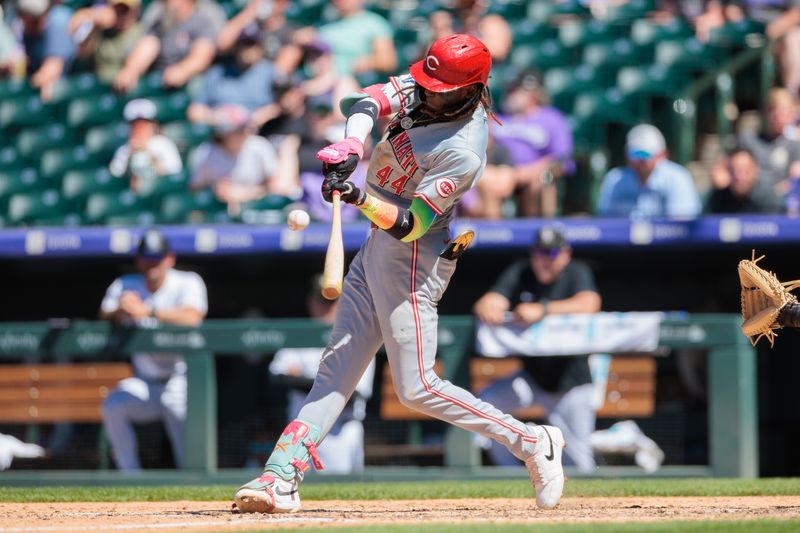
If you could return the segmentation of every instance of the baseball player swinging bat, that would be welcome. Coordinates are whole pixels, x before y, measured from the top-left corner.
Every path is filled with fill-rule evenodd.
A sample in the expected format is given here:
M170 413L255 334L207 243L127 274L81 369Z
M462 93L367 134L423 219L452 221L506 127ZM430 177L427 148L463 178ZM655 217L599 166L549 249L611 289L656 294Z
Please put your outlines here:
M325 274L326 295L341 292L334 325L313 386L295 420L288 424L265 464L262 474L236 490L232 509L241 512L291 513L300 510L299 486L309 468L323 469L316 447L330 430L376 352L383 344L396 389L404 404L428 415L498 441L527 466L540 508L553 509L563 493L564 475L561 460L565 439L558 427L528 425L435 374L438 304L473 234L469 231L450 239L450 225L458 202L484 171L490 119L494 120L488 83L492 57L483 42L468 34L453 34L433 42L423 60L410 66L409 72L342 98L340 108L347 117L345 138L316 152L325 176L320 189L323 199L334 204L334 216ZM349 266L346 285L342 286L343 258L338 204L342 202L357 210L374 225ZM364 143L381 117L391 118L382 136L372 152L364 186L358 186L348 179L364 156Z
M331 231L324 264L322 288L321 290L323 297L329 300L335 300L340 296L342 289L344 265L344 258L343 241L341 219L341 192L335 191L332 195L332 212Z

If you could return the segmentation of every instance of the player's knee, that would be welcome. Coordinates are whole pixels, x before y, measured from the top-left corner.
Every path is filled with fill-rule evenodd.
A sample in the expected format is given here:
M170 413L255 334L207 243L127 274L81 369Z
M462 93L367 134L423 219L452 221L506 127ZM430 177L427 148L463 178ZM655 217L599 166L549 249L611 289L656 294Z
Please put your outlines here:
M429 400L436 396L430 391L438 387L440 380L434 373L431 372L426 374L425 384L418 380L402 385L399 389L398 396L401 403L408 408L420 411L425 411Z
M431 394L425 389L421 383L417 383L401 387L398 391L398 398L401 404L408 408L416 410L421 410L426 400Z
M101 411L103 419L106 420L113 419L117 411L117 408L112 396L107 396L103 401L101 407Z
M123 397L124 395L118 393L118 391L112 391L103 401L101 405L101 411L104 419L110 419L120 415L124 408L125 407Z

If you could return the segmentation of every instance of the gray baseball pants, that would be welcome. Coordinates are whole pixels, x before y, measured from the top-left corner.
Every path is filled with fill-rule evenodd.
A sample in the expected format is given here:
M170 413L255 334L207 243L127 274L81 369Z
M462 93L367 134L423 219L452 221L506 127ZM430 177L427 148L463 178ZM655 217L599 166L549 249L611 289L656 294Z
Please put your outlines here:
M297 418L318 425L325 436L330 430L376 351L384 344L395 388L403 405L428 415L490 438L502 444L515 456L524 460L535 450L536 437L529 427L461 388L439 378L433 370L437 347L438 305L457 263L438 256L449 241L449 232L445 230L432 231L413 243L403 243L383 231L374 229L350 265L345 281L331 337L324 353L315 382Z

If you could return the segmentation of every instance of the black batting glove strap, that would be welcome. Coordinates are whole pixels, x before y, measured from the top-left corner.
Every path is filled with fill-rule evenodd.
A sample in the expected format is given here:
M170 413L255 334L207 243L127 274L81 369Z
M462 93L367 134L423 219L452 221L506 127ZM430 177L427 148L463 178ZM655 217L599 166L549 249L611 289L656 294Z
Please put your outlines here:
M362 191L350 182L343 182L339 181L334 177L324 178L321 190L323 199L328 202L332 202L332 195L334 191L340 192L340 200L346 203L355 205L359 205L359 201L363 204Z
M347 180L356 168L360 159L357 154L350 154L346 160L339 163L323 163L323 175L330 178L334 178L340 182Z

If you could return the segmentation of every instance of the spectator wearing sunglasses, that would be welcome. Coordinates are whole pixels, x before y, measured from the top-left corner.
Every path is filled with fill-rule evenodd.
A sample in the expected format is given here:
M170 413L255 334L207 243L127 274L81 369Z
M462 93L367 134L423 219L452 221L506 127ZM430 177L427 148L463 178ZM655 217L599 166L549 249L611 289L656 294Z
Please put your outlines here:
M610 217L652 218L657 217L680 218L694 218L701 213L701 201L690 172L684 167L669 160L664 137L656 127L648 124L640 124L631 129L627 135L626 150L627 166L611 169L605 176L601 185L597 207L597 214Z
M476 302L473 309L477 319L492 326L510 322L531 326L549 315L600 312L601 300L591 271L586 264L572 259L571 248L563 232L556 226L544 226L538 231L527 259L514 263L505 270L487 293ZM560 427L570 445L565 450L564 464L573 464L583 471L592 471L596 467L589 438L595 427L594 390L587 355L580 356L536 357L522 357L523 367L519 372L500 379L478 393L479 397L507 413L538 403L546 408L548 423ZM496 465L512 465L520 463L501 446L492 446L488 453Z

